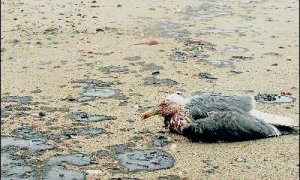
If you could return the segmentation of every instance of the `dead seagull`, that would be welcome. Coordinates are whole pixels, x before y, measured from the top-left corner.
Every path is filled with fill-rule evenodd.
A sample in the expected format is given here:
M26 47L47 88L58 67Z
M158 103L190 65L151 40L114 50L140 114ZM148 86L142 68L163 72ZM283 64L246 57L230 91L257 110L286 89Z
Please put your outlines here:
M145 112L140 116L143 120L155 115L160 115L164 117L165 127L170 129L170 131L176 132L194 141L213 142L227 141L227 142L251 140L279 136L284 134L288 134L292 132L298 132L298 126L293 119L290 118L263 112L255 109L255 101L253 96L245 95L223 95L211 93L204 93L187 98L185 98L178 92L169 95L155 107Z

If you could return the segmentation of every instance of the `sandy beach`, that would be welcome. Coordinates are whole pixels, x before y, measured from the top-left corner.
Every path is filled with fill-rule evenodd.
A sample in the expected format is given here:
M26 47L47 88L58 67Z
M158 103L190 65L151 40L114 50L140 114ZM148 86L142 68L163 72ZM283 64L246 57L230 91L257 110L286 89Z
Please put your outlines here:
M192 142L184 137L170 132L163 127L163 118L157 116L143 122L140 117L142 112L155 105L169 93L181 91L186 98L198 92L211 92L236 95L247 94L255 96L259 94L278 94L286 93L295 101L283 103L271 103L257 102L257 109L262 111L292 118L299 124L299 1L269 0L202 0L169 1L161 0L140 1L136 0L119 1L115 0L64 1L2 0L1 6L1 160L1 178L14 179L85 179L144 179L173 179L299 179L299 134L251 141L228 143L210 143ZM140 169L126 171L118 159L122 153L150 150L166 153L171 166L147 171L142 165L137 165ZM81 154L75 157L70 155Z

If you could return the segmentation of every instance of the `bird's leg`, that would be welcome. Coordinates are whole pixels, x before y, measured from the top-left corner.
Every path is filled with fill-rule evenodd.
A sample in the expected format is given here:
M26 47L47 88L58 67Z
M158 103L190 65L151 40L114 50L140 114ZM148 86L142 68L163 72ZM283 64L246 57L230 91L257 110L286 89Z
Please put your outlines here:
M170 123L171 119L169 117L165 117L164 120L164 124L166 129L169 129L170 127Z

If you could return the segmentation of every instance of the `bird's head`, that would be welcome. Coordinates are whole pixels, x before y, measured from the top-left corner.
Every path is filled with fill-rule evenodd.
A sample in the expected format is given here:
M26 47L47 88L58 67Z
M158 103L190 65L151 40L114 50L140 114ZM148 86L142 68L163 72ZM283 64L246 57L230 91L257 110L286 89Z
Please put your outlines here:
M143 113L142 113L141 117L142 119L146 119L152 116L156 115L160 115L166 118L171 118L175 115L182 111L182 106L184 106L185 105L187 100L182 96L180 92L177 92L166 96L166 98L159 102L158 105L151 109Z

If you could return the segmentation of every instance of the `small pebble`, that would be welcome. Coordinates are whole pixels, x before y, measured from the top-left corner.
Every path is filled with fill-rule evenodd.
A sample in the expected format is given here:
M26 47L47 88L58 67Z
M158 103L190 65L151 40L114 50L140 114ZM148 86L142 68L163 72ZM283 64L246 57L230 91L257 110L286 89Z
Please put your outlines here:
M217 165L213 165L213 169L219 169L219 166Z
M179 176L183 176L183 172L182 171L178 171L177 174Z
M243 73L243 72L237 69L232 69L234 70L229 71L236 74L240 74Z
M170 147L171 152L172 151L175 151L177 149L177 145L176 144L172 144Z
M234 159L236 162L246 162L246 160L245 159L241 157L238 157Z
M173 142L173 139L171 137L167 137L167 141L169 142Z
M158 70L154 71L153 70L151 74L154 75L159 74L161 72Z
M45 113L44 112L40 112L38 113L39 117L41 117L45 116Z
M248 170L249 169L250 169L254 168L250 165L247 165Z
M105 31L101 28L96 28L96 32L103 32Z
M86 173L89 174L97 175L98 174L102 174L102 171L100 170L86 170Z
M153 39L150 39L146 42L144 43L147 45L151 45L149 46L153 45L157 45L158 43L159 42Z

